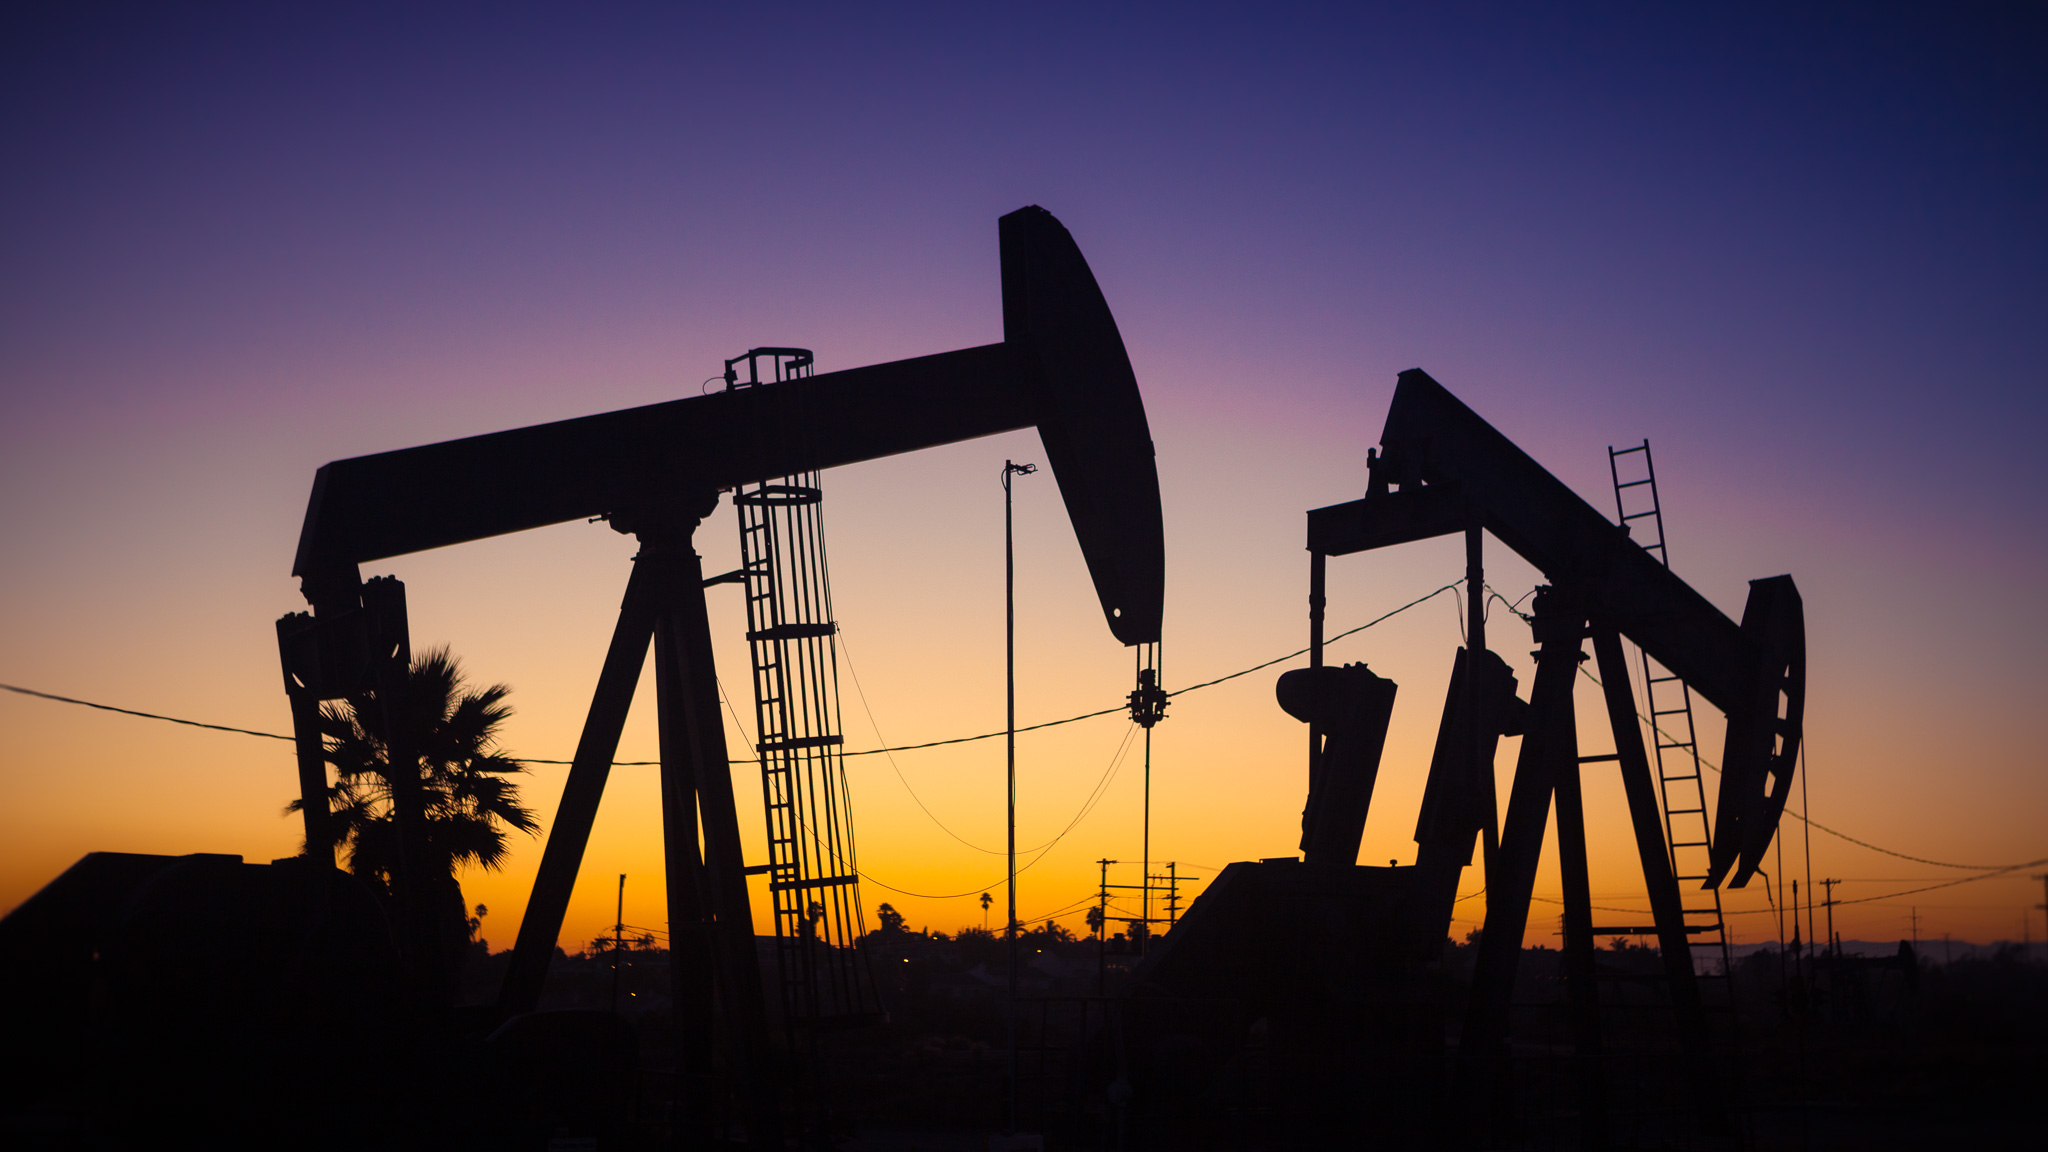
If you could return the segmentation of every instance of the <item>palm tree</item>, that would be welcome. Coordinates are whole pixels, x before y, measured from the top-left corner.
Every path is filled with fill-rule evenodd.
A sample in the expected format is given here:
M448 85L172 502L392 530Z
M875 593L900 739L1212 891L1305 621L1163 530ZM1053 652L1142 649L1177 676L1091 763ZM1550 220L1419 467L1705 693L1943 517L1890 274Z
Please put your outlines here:
M457 660L443 646L419 654L409 667L400 708L388 710L393 722L404 725L416 754L426 840L415 853L427 875L421 879L435 905L452 908L453 930L466 936L470 926L454 871L465 864L497 870L508 856L507 828L534 835L540 826L531 811L520 803L513 775L524 772L522 764L501 754L496 746L498 730L511 713L505 684L470 690ZM321 724L327 759L337 773L327 798L338 843L349 871L389 896L398 857L384 710L372 693L322 707ZM302 802L294 800L286 811L297 812Z

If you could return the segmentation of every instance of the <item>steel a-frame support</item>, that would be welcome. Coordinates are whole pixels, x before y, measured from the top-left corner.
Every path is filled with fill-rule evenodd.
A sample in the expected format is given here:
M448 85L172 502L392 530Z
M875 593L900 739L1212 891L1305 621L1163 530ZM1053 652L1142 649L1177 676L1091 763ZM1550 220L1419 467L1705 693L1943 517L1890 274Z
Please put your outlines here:
M1621 774L1674 1009L1675 1024L1690 1070L1703 1127L1712 1132L1724 1126L1709 1078L1706 1026L1677 888L1666 852L1654 791L1616 630L1588 620L1584 607L1567 590L1554 587L1538 591L1532 628L1539 645L1529 727L1522 745L1494 868L1489 870L1486 914L1459 1053L1453 1105L1455 1115L1481 1120L1497 1140L1514 1127L1511 1060L1508 1047L1513 989L1544 835L1553 804L1557 813L1563 904L1564 968L1570 1004L1582 1147L1601 1148L1607 1143L1607 1110L1594 945L1598 931L1592 920L1581 774L1582 762L1614 762ZM1616 750L1613 756L1580 757L1573 692L1587 636L1593 639Z
M714 1004L742 1114L748 1118L751 1141L779 1145L775 1092L765 1073L769 1054L766 1015L704 595L703 566L691 543L695 525L716 503L712 492L693 513L613 519L641 541L613 635L497 1004L505 1016L535 1009L636 688L652 642L657 688L661 785L673 1003L682 1083L701 1119L716 1114Z

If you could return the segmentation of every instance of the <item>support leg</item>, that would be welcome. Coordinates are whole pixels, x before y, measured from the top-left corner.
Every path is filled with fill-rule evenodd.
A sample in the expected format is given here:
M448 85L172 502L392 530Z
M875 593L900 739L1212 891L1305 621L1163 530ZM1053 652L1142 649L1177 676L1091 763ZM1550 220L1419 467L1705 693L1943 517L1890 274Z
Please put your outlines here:
M1494 870L1488 873L1487 908L1459 1052L1453 1105L1459 1116L1487 1115L1497 1136L1513 1123L1508 1081L1507 1038L1515 976L1529 912L1529 904L1561 758L1574 756L1572 693L1580 651L1581 621L1561 628L1539 619L1540 650L1531 698L1531 720L1518 761ZM1567 734L1560 749L1559 731Z
M1556 766L1555 795L1563 902L1564 964L1572 1022L1582 1148L1597 1149L1606 1146L1606 1111L1585 821L1574 714L1567 712L1546 739Z
M1704 1131L1718 1135L1726 1132L1727 1120L1714 1084L1704 1007L1691 955L1680 892L1675 880L1648 760L1629 687L1629 675L1618 633L1608 628L1594 631L1594 647L1622 779L1666 974L1669 982L1679 1040L1697 1093L1695 1103Z
M740 1093L750 1121L750 1141L766 1147L780 1147L775 1103L766 1073L770 1053L762 988L710 635L702 587L701 563L686 537L658 545L667 566L662 617L656 643L663 649L656 670L673 667L677 716L685 730L682 744L688 751L703 841L704 911L709 913L715 968L722 991ZM658 551L643 533L643 556ZM672 940L680 926L671 924Z
M707 1133L703 1121L717 1113L714 1086L716 951L706 874L699 844L699 799L696 787L693 715L671 614L664 614L657 625L654 651L659 712L660 766L672 1002L679 1073L686 1113L700 1121L679 1132L681 1146L698 1147Z
M524 917L498 1003L502 1015L531 1012L537 1004L562 923L654 629L657 574L636 562L599 680Z

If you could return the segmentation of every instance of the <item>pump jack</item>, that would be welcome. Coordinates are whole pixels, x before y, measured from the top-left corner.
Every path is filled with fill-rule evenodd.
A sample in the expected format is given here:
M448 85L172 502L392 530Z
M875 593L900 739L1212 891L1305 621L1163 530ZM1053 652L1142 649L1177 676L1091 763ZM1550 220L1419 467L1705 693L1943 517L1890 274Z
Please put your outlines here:
M1059 484L1112 635L1128 646L1157 641L1162 613L1163 551L1158 483L1143 405L1116 324L1077 245L1053 215L1031 206L1000 219L1004 342L330 463L317 472L294 567L313 612L279 620L279 638L297 736L308 852L332 854L317 717L319 702L396 684L408 656L403 589L394 579L359 580L359 563L579 518L600 516L641 545L496 1010L503 1018L534 1010L647 650L654 644L674 999L686 1090L700 1091L712 1072L714 1001L751 1138L773 1144L777 1130L763 999L746 875L734 803L704 599L705 578L691 536L723 491L735 486L1035 426ZM406 952L429 999L444 1003L449 981L413 859L397 883ZM392 781L401 842L419 843L417 781Z
M1761 865L1787 801L1802 732L1805 680L1804 622L1800 597L1789 575L1752 581L1741 624L1733 622L1420 369L1401 373L1365 498L1309 513L1310 561L1462 531L1468 536L1468 597L1476 605L1484 596L1479 533L1489 532L1539 569L1551 583L1537 594L1532 627L1540 647L1525 736L1497 852L1488 866L1487 907L1454 1090L1468 1107L1486 1099L1496 1127L1508 1122L1505 1063L1509 1005L1545 826L1554 798L1565 893L1565 959L1579 1069L1580 1112L1588 1145L1604 1141L1598 1005L1593 985L1594 929L1587 878L1581 764L1614 761L1621 775L1677 1025L1706 1128L1722 1125L1708 1066L1706 1026L1684 920L1620 642L1626 636L1728 715L1723 776L1706 886L1744 886ZM1419 864L1461 840L1467 860L1476 827L1469 813L1492 811L1491 755L1483 755L1478 771L1429 781L1432 798L1483 790L1463 819L1418 827ZM1580 757L1572 695L1587 638L1592 639L1616 754ZM1470 650L1484 652L1483 632L1474 630Z
M1802 603L1789 575L1753 581L1741 624L1731 620L1420 369L1401 372L1364 498L1308 512L1310 667L1282 674L1276 691L1283 709L1310 725L1310 779L1300 858L1231 864L1190 907L1175 932L1134 973L1124 1000L1133 1020L1205 999L1242 1004L1239 1029L1263 1017L1287 1111L1303 1143L1356 1134L1360 1116L1390 1146L1472 1140L1492 1147L1513 1123L1507 1061L1510 1005L1545 827L1554 801L1565 891L1565 969L1571 1002L1581 1141L1590 1148L1605 1141L1599 1008L1594 989L1594 936L1622 932L1656 936L1700 1128L1711 1133L1726 1124L1708 1061L1707 1028L1674 871L1620 643L1624 635L1728 716L1723 778L1704 887L1743 886L1758 871L1785 805L1801 738L1805 669ZM1396 689L1364 666L1323 664L1326 558L1462 532L1466 540L1467 646L1458 652L1416 830L1416 865L1375 869L1356 864ZM1595 929L1590 908L1580 766L1611 761L1621 775L1654 925ZM1430 982L1475 840L1485 845L1487 910L1446 1111L1423 1103L1441 1096L1429 1070L1442 1050L1441 993ZM1485 646L1483 539L1489 533L1534 565L1549 582L1535 602L1536 679L1526 704L1507 665ZM1580 757L1572 696L1586 638L1592 640L1616 753ZM1504 823L1499 821L1493 776L1495 750L1502 735L1524 736ZM1244 943L1264 935L1291 941L1289 957L1265 956Z

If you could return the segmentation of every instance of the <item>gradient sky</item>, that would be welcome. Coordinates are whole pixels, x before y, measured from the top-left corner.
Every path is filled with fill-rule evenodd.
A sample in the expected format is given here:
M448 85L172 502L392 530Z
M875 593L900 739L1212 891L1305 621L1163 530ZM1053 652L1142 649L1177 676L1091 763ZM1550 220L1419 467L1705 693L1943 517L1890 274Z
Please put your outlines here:
M1421 365L1588 499L1607 508L1606 447L1653 442L1678 572L1733 615L1751 577L1795 575L1811 627L1810 786L1814 818L1858 838L1930 860L1997 865L2048 856L2042 738L2048 338L2048 41L2038 7L1722 6L1145 6L1063 6L753 6L743 16L674 8L265 5L201 16L155 6L11 5L0 32L0 679L49 691L272 732L289 729L270 622L303 606L288 570L313 471L331 459L694 394L725 358L759 343L812 346L824 371L998 340L997 215L1036 202L1072 229L1122 325L1157 440L1168 536L1167 686L1174 689L1292 651L1304 640L1303 510L1359 496L1397 371ZM1001 726L1001 462L1043 459L1028 431L835 471L825 482L852 748L940 739ZM289 747L0 694L0 908L11 907L87 851L294 853ZM367 566L408 582L415 646L450 643L478 678L514 686L513 754L570 755L634 547L602 525L572 524ZM1153 853L1207 877L1224 862L1292 852L1305 782L1301 736L1260 674L1178 699L1154 743ZM981 922L973 896L1000 877L1001 742L850 760L864 870L926 899L866 888L934 929ZM1020 719L1030 723L1114 705L1132 664L1104 628L1049 476L1019 481ZM1364 861L1404 860L1459 625L1445 596L1336 648L1401 683ZM628 921L662 922L653 770L616 770L564 935L571 948L610 922L613 877L628 872ZM1137 858L1142 773L1127 755L1095 808L1023 876L1021 911L1077 922L1100 857ZM2014 876L1837 909L1846 937L1936 936L2017 938L2040 883ZM1129 726L1113 716L1023 738L1020 844L1054 837L1108 770ZM1332 629L1359 624L1463 574L1455 540L1332 562ZM1812 869L1862 899L1967 875L1814 834ZM1590 783L1597 902L1642 907L1616 787ZM464 877L500 947L511 941L540 845L522 840L503 874ZM727 684L744 683L737 595L711 593ZM1773 937L1761 884L1728 898L1739 941ZM1497 612L1491 639L1529 683L1526 630ZM726 510L698 536L713 571L737 552ZM636 706L621 758L653 758L649 709ZM1495 547L1492 582L1515 597L1535 576ZM758 786L739 768L741 823L759 857ZM564 770L537 768L527 796L551 815Z

